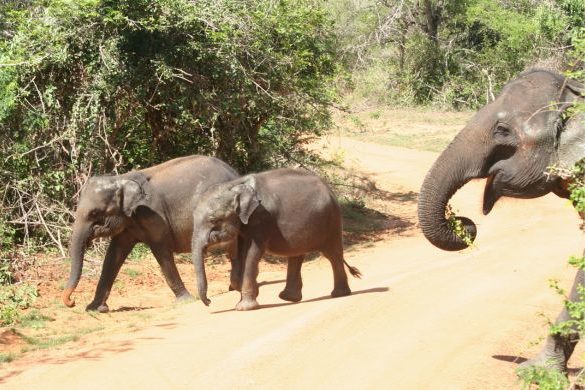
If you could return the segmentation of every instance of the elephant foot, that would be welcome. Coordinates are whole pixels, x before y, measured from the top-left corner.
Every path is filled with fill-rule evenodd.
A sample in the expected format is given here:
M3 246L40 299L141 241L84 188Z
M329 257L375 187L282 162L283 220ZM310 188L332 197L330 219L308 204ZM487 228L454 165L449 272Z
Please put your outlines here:
M188 292L186 292L176 297L175 303L177 304L181 304L193 302L195 301L195 298Z
M285 289L284 290L280 292L279 297L280 299L291 302L298 302L302 300L302 294L300 290L296 291Z
M105 313L109 312L109 308L107 304L105 303L93 302L86 306L86 311L96 311L100 313Z
M335 298L337 297L341 297L351 295L351 289L347 286L340 288L335 288L331 293L331 297Z
M530 359L518 365L517 371L522 371L543 368L541 369L553 370L565 373L567 372L566 362L564 362L564 359L558 356L551 356L542 354L532 359Z
M239 302L238 303L235 308L236 311L246 311L258 309L260 307L256 299L250 298L246 299L243 299Z
M232 281L230 284L229 289L229 291L236 291L241 292L241 284Z

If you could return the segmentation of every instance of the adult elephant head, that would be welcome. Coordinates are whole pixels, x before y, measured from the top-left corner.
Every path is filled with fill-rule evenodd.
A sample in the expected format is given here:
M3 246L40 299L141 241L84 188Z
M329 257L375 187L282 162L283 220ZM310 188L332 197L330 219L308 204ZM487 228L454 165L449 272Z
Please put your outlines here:
M584 85L559 74L542 70L532 70L522 74L516 79L508 83L497 98L479 111L439 157L426 176L419 195L418 209L419 223L426 238L440 249L452 251L464 249L469 245L454 232L452 226L446 218L446 208L449 200L458 189L473 178L487 178L483 202L483 213L488 214L500 197L534 198L553 192L562 197L568 197L567 184L561 177L545 173L550 166L569 167L585 157L585 115L571 115L569 108L578 102L583 102ZM476 233L475 223L466 217L456 217L474 240Z
M115 176L103 176L90 178L82 190L77 208L70 245L70 255L72 260L70 276L62 297L64 304L70 308L76 303L70 299L71 295L77 286L81 276L85 251L91 240L100 237L112 237L117 235L125 229L134 210L148 199L148 182L146 176L136 172L127 175Z

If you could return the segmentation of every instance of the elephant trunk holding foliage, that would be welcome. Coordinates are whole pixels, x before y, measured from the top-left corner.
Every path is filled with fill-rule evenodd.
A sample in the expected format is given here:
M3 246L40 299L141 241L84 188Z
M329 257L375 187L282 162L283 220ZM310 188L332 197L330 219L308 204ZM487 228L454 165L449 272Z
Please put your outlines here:
M200 197L211 185L235 179L239 176L231 167L216 158L201 156L190 156L172 160L149 168L120 175L91 177L82 189L75 217L70 245L70 254L72 259L70 276L62 297L64 304L71 307L76 303L70 298L81 278L85 251L92 240L99 237L110 237L111 241L107 250L94 299L85 309L105 312L109 310L106 302L115 279L126 258L137 243L144 243L150 248L159 264L168 285L178 299L187 299L191 296L185 287L176 267L173 254L189 252L193 227L192 212ZM230 253L231 260L235 254Z
M475 224L468 218L447 216L449 200L458 189L473 178L487 178L483 198L483 213L487 215L500 197L533 198L553 192L561 197L569 198L569 181L560 173L585 158L585 114L573 112L573 107L583 102L584 86L576 81L547 70L529 70L507 84L496 99L479 110L476 114L438 158L426 176L419 195L418 208L419 224L426 238L440 249L454 251L466 248L475 238L477 233ZM565 346L572 343L566 338L551 336L539 358L527 364L540 364L549 357L555 361L556 367L563 369L572 349ZM580 271L575 282L574 292L582 282ZM563 356L549 352L563 350ZM558 320L568 317L564 311ZM578 299L575 294L570 298Z

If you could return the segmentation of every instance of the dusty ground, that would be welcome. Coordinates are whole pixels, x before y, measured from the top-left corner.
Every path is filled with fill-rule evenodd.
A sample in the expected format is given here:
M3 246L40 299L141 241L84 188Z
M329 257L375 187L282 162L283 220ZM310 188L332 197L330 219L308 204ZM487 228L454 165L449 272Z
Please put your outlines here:
M518 362L535 354L547 330L546 318L554 319L561 306L560 299L548 285L555 278L568 290L575 272L566 262L568 256L581 254L584 240L578 229L578 220L568 203L553 196L528 201L502 200L487 218L480 213L482 182L472 182L458 192L452 203L460 214L473 218L480 230L475 248L458 253L443 252L429 245L416 227L416 196L424 175L438 154L383 145L374 137L385 137L382 129L354 130L348 138L344 130L323 140L324 153L343 157L344 167L374 183L355 217L350 205L346 209L347 223L353 227L347 236L346 260L361 269L364 278L350 280L354 295L331 300L332 277L329 263L320 257L303 265L303 301L294 305L279 300L277 295L284 285L284 266L265 262L261 264L260 310L242 313L232 311L239 297L233 292L216 295L208 309L199 302L175 307L153 259L135 261L126 266L140 271L124 273L109 301L112 314L91 316L81 310L90 299L96 281L88 274L76 297L80 307L70 310L45 295L57 292L45 288L43 314L50 310L53 321L40 329L2 330L0 345L18 352L17 360L0 366L0 384L4 388L100 388L202 388L225 389L240 388L445 389L507 389L519 386L514 371ZM24 335L40 332L45 338L62 327L76 329L72 341L53 348L20 353L25 344ZM212 288L219 294L227 285L226 267L218 262L209 278L215 279ZM188 286L194 291L192 268L185 260L179 264ZM582 366L583 347L579 347L570 365L574 370ZM457 130L465 118L454 115L445 125ZM449 139L442 134L436 144ZM381 119L370 112L366 118Z

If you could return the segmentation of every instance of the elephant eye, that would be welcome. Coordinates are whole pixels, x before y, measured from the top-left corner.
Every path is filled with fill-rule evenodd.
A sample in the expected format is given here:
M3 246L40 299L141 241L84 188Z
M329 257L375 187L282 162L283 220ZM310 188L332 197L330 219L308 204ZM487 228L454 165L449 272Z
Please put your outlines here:
M511 131L506 125L501 124L497 124L494 131L494 135L504 136L505 137L510 135Z

